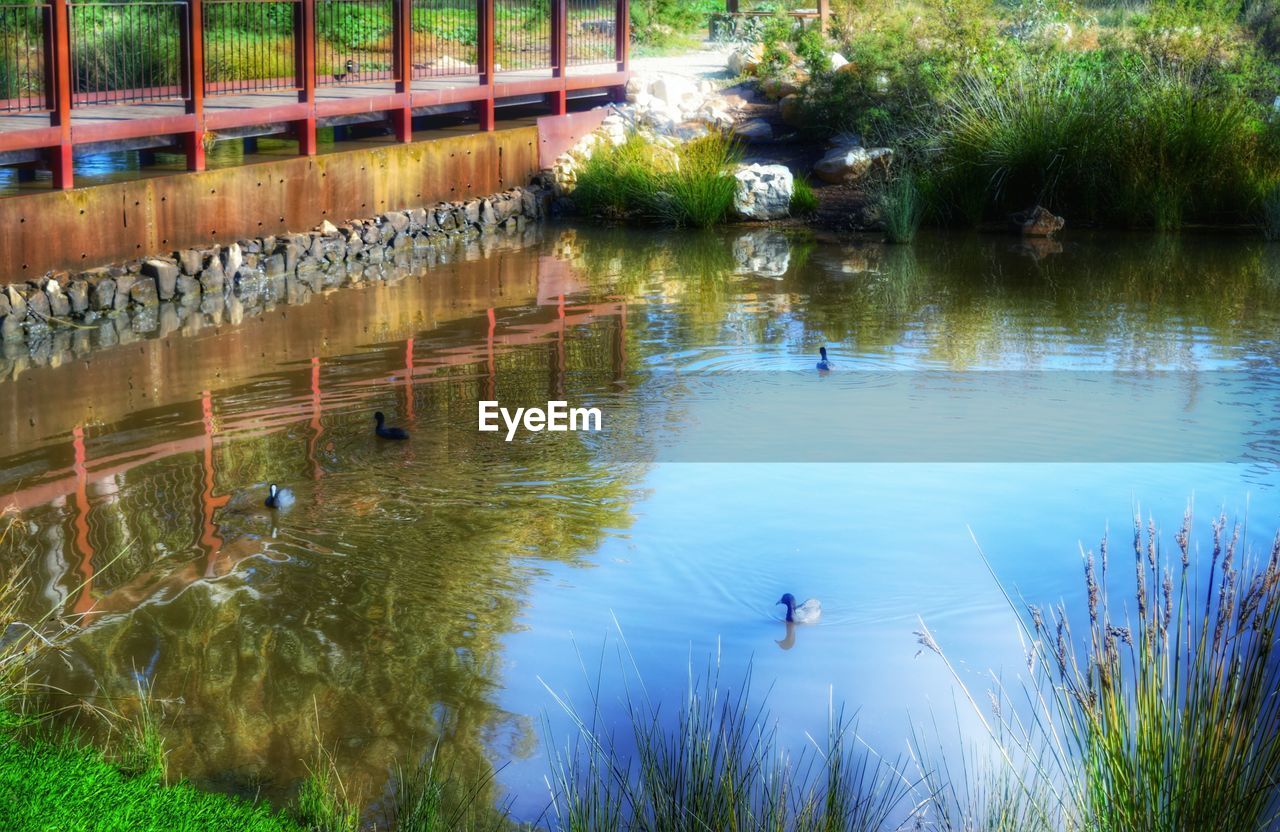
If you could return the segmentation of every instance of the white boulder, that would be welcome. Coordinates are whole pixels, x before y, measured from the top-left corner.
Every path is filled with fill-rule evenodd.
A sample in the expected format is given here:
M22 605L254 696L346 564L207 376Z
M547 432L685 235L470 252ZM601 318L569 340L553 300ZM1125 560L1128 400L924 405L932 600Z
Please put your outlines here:
M823 181L839 184L853 184L864 178L873 168L887 171L892 161L893 151L888 148L866 148L856 145L845 147L839 147L830 151L814 165L814 171Z
M733 173L736 182L734 204L735 213L743 219L762 220L781 218L789 215L792 196L794 192L794 180L791 172L785 165L767 165L753 164L739 166Z

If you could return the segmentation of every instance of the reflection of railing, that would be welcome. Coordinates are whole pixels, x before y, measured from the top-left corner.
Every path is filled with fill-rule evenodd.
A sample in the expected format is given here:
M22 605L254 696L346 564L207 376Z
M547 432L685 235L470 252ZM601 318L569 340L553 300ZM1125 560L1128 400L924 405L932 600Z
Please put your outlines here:
M183 82L184 58L183 39L187 30L188 5L184 2L91 2L69 4L73 107L109 103L131 103L187 98L189 91Z
M47 5L5 5L0 5L0 113L9 112L38 111L48 109L45 60L50 11Z
M202 579L227 573L237 559L257 551L224 544L217 513L229 504L229 494L216 492L219 434L270 433L305 423L307 454L313 460L312 476L319 480L324 473L321 461L324 412L348 412L354 402L384 396L388 375L404 390L404 414L412 418L415 386L434 377L446 382L451 376L440 371L463 366L484 367L480 392L492 398L497 376L496 355L532 347L526 355L551 365L550 391L562 396L567 357L568 327L615 321L615 344L611 351L613 377L621 377L625 363L625 303L618 301L573 305L561 294L538 298L540 313L532 316L522 307L499 325L495 308L485 311L488 322L484 337L417 355L413 337L399 350L385 353L391 365L380 364L368 377L352 378L345 372L325 383L321 358L311 358L305 392L298 386L278 396L272 406L243 412L215 414L215 395L205 390L199 398L199 421L183 428L184 436L95 457L82 427L73 428L70 439L74 459L70 468L52 473L46 481L0 497L0 504L26 510L70 496L74 557L67 562L68 573L52 576L55 585L80 588L68 608L85 627L104 616L125 613L159 595L169 596ZM131 579L113 580L97 575L93 557L107 548L108 541L93 543L91 517L100 501L89 499L90 488L108 481L124 483L132 472L145 467L143 486L134 485L135 496L113 492L112 501L138 499L138 504L124 506L129 515L141 517L160 516L155 507L166 506L163 516L194 520L192 544L205 557L201 567L167 571L162 580L147 570ZM542 267L554 276L561 262L547 260ZM336 393L332 404L323 400L322 387ZM551 293L569 284L549 285ZM177 464L179 456L196 460ZM553 351L541 349L551 342Z

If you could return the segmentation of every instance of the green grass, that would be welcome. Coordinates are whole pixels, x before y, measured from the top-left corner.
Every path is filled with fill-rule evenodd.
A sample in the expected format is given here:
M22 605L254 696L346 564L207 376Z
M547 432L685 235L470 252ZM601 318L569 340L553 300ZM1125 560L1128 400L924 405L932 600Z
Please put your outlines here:
M806 216L811 215L817 211L819 204L818 199L808 180L800 176L795 176L793 182L793 193L790 204L790 211L793 216Z
M739 159L739 149L726 134L713 133L670 149L650 143L638 134L631 134L624 143L615 147L598 147L579 172L572 198L578 209L586 214L614 220L633 219L670 226L708 227L726 221L733 207L735 183L729 172Z
M906 168L891 176L880 191L879 198L881 218L885 228L887 240L892 243L901 244L912 242L923 220L925 206L912 169Z
M10 736L0 736L0 813L9 832L194 832L231 829L240 832L300 832L288 818L267 808L222 795L201 792L185 783L165 786L149 775L128 776L98 752L66 740L18 740Z

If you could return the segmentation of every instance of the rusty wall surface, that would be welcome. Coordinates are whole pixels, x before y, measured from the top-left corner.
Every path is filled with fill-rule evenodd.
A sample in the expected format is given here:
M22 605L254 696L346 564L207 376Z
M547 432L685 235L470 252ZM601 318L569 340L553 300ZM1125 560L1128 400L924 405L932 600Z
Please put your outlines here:
M334 222L437 202L483 196L528 183L539 168L538 128L532 126L434 139L415 143L349 150L313 157L298 157L198 173L185 173L134 181L0 199L0 284L33 279L51 270L76 270L187 247L312 228L327 219Z

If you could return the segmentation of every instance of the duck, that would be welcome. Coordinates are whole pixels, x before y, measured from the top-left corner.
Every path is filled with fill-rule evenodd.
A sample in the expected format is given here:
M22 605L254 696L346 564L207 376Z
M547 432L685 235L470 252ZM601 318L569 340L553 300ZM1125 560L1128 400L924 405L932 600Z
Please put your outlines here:
M816 599L808 599L802 604L797 605L795 597L790 593L785 593L777 603L786 606L786 621L802 624L814 624L821 618L821 602Z
M380 411L373 414L376 422L375 433L380 438L390 440L407 440L409 436L408 432L401 428L397 427L389 427L385 426L385 415Z
M828 360L827 348L824 346L820 348L820 359L817 363L817 369L820 371L830 371L834 365Z
M264 503L267 508L278 509L287 508L293 504L294 500L294 494L288 489L281 489L273 482L269 488L269 494Z

